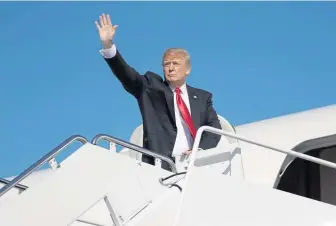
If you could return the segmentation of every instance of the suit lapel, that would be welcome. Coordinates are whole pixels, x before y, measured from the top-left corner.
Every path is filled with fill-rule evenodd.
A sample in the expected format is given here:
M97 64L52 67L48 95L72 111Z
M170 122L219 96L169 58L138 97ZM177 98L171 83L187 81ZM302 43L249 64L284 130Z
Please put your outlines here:
M189 100L190 106L191 116L193 120L196 131L200 126L200 119L199 117L200 113L199 108L200 110L199 103L199 99L197 91L193 88L187 85L187 88Z
M192 87L188 85L187 86L188 95L190 106L191 116L193 120L196 131L200 126L200 119L199 115L200 115L199 99L197 90L196 90ZM167 88L164 93L165 93L165 97L169 111L171 117L175 125L176 125L175 113L174 108L174 95L169 86L167 82L165 81Z
M164 91L167 104L170 114L171 117L175 125L176 123L174 107L174 95L167 82L165 80L165 83L167 87L168 88Z

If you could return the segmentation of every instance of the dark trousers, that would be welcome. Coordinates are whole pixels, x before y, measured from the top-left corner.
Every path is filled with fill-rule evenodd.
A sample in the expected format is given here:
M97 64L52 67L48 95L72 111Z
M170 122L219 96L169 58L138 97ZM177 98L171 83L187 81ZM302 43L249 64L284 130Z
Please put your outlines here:
M155 165L155 159L154 157L143 154L142 155L142 162L149 163L147 164ZM161 161L161 167L166 170L171 171L172 171L171 167L169 165L166 161ZM175 164L175 158L169 157L170 158Z

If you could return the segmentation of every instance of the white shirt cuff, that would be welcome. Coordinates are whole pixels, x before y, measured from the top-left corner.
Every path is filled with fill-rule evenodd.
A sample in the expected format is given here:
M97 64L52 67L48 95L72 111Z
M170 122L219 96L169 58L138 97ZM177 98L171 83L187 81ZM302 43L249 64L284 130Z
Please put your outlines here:
M105 58L108 59L112 58L116 55L117 51L116 46L115 47L114 43L110 49L104 49L100 50L101 55Z

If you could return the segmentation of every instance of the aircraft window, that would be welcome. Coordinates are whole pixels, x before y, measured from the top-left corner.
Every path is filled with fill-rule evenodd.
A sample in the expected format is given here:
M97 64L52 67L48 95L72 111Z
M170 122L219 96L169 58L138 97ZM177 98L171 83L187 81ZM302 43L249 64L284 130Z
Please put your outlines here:
M328 167L304 160L296 158L289 165L285 170L276 188L280 190L288 192L312 199L334 205L336 205L336 193L333 191L336 186L336 170ZM334 135L315 139L304 142L296 146L293 150L332 162L336 163L336 134Z

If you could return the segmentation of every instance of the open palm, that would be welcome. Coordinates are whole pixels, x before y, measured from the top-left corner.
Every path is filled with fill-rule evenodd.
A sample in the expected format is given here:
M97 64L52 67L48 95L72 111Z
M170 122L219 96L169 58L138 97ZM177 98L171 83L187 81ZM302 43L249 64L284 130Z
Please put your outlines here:
M96 20L95 23L96 24L100 37L100 38L103 44L112 43L112 41L116 31L116 27L117 29L118 25L112 25L111 20L109 15L102 14L99 18L100 25Z

